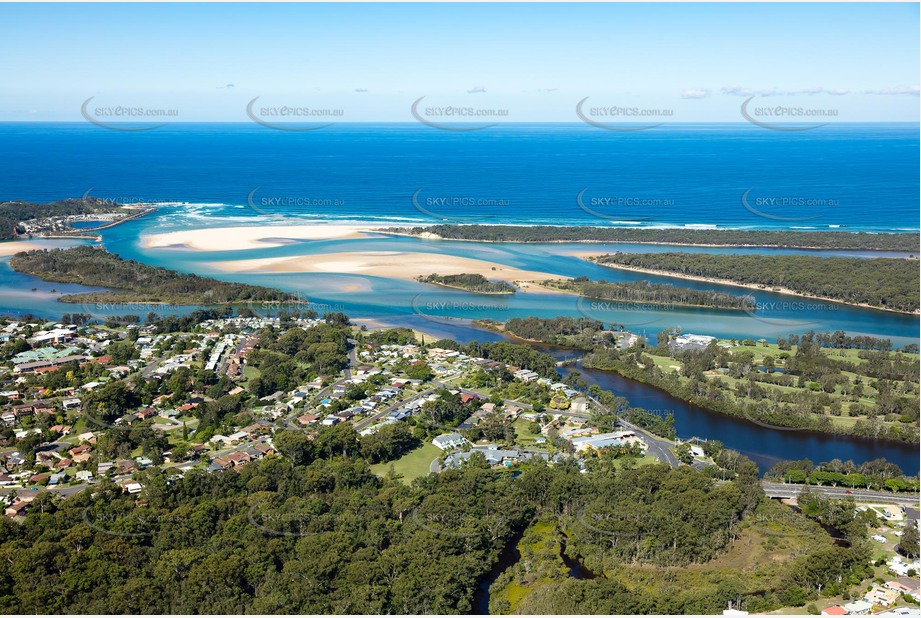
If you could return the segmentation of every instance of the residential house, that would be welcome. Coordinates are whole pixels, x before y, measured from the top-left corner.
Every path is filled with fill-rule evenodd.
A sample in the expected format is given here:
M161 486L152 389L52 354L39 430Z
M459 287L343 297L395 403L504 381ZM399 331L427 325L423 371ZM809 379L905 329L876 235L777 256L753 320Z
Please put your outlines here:
M265 443L258 443L253 445L252 449L253 448L261 453L263 457L272 455L277 454L273 446L269 444Z
M68 451L68 454L77 461L76 457L83 455L92 451L92 447L88 445L84 444L73 448Z
M252 461L252 457L250 457L247 453L240 451L234 451L227 455L224 459L233 467L238 467L243 465Z
M863 600L874 605L880 605L885 607L889 607L898 601L901 593L892 589L874 585L865 595Z
M898 592L900 594L907 594L913 596L917 596L919 592L919 582L917 578L904 577L889 581L884 584L885 587Z
M297 418L298 422L303 425L308 425L315 422L318 418L317 415L311 414L305 414Z
M137 494L142 491L143 487L140 483L134 482L129 482L122 485L123 491L132 494Z
M432 440L432 444L443 451L462 447L467 441L464 437L456 433L449 433L438 436Z
M22 499L17 499L12 504L5 508L5 515L9 517L18 517L25 516L29 502Z
M872 608L872 604L863 600L859 600L849 603L848 603L843 606L848 615L868 615Z

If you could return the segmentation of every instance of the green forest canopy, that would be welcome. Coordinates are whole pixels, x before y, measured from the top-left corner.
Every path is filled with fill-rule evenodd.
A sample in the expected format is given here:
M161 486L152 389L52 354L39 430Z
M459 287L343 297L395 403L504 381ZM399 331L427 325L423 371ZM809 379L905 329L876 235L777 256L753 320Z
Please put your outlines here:
M178 304L220 304L255 300L272 302L292 299L292 295L275 289L219 280L148 265L132 260L126 260L115 254L88 245L65 249L37 250L16 254L9 262L14 270L36 276L48 281L112 288L118 291L86 293L64 296L59 299L64 302L168 302Z
M876 307L907 312L918 310L921 285L918 261L909 259L820 257L808 255L777 255L715 254L668 252L665 253L633 254L622 253L603 255L593 258L600 265L646 269L690 276L722 279L744 284L754 284L769 287L782 287L801 293L853 304L865 304Z
M619 565L679 568L707 562L725 553L746 522L765 525L752 517L764 499L753 463L740 461L734 481L723 485L689 467L677 471L661 464L616 473L584 474L573 464L527 466L517 478L475 459L469 466L420 479L410 486L376 477L357 453L354 430L328 428L310 446L279 440L282 450L294 448L300 463L277 457L225 472L188 471L183 477L153 471L142 473L144 505L109 481L65 500L41 493L22 523L0 520L0 608L7 613L410 613L472 613L478 583L489 573L501 550L538 517L556 518L583 560L598 572L616 571ZM837 557L807 571L801 563L832 549L828 541L813 548L802 559L777 562L757 583L725 575L733 584L704 583L707 592L671 590L665 570L651 570L643 589L627 590L616 578L567 583L583 590L569 609L585 613L615 613L621 603L651 612L718 611L730 600L750 600L762 607L781 604L783 591L793 584L813 589L863 577L864 545L836 549ZM646 594L648 585L659 589L660 594Z
M579 277L571 280L549 280L542 284L548 287L574 292L591 299L622 301L623 306L612 305L611 309L637 309L633 305L651 304L670 306L700 306L727 309L754 309L755 304L751 296L731 294L708 290L699 290L667 284L639 281L623 282L591 281L586 277Z
M918 234L874 234L862 232L817 232L795 231L669 229L647 229L580 226L533 226L441 224L409 229L410 234L430 233L446 239L458 239L491 242L622 242L697 245L748 246L832 249L903 251L918 254ZM406 232L405 228L392 228L388 231Z
M82 199L70 199L43 204L20 201L14 201L0 203L0 240L9 240L14 239L21 233L25 231L17 227L20 222L53 217L59 217L117 212L124 212L120 205L96 198L89 197Z

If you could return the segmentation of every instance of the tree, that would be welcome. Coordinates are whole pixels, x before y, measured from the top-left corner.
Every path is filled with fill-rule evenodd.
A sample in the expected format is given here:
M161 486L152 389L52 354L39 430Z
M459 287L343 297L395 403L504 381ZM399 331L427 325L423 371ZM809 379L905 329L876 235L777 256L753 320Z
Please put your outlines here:
M919 558L919 531L917 521L912 521L905 529L897 547L899 552L910 558Z
M296 465L307 465L313 458L313 442L305 432L293 430L281 430L276 433L274 437L274 443L280 453L286 456Z
M676 448L676 455L682 463L690 465L694 460L693 454L690 447L687 443L680 443Z

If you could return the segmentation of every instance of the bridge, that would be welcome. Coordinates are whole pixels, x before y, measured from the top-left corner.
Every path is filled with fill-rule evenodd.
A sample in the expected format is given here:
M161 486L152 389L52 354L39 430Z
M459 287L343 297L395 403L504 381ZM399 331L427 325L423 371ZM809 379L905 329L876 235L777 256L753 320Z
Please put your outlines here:
M851 497L860 502L872 502L889 503L912 508L919 508L919 494L900 493L822 486L793 484L762 481L763 488L767 496L773 498L796 498L806 487L811 492L827 498L841 499Z

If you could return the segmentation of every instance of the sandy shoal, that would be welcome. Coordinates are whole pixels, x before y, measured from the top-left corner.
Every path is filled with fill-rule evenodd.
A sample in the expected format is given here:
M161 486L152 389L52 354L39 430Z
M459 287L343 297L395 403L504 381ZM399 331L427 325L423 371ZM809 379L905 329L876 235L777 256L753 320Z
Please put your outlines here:
M159 248L176 247L201 251L223 251L261 249L282 246L288 241L305 240L319 240L361 238L363 233L376 229L372 226L333 224L322 224L304 225L294 225L257 227L253 226L225 227L188 230L146 235L141 238L142 246L146 248Z
M334 253L299 256L213 262L211 266L226 272L245 273L326 273L359 274L380 277L411 280L417 277L436 273L445 275L462 273L479 274L490 279L500 279L510 281L539 281L566 278L559 275L520 269L484 260L440 254L396 251L367 251ZM523 287L527 291L548 291L531 287Z
M0 257L12 256L19 252L45 248L47 248L35 243L17 241L5 242L0 242Z

